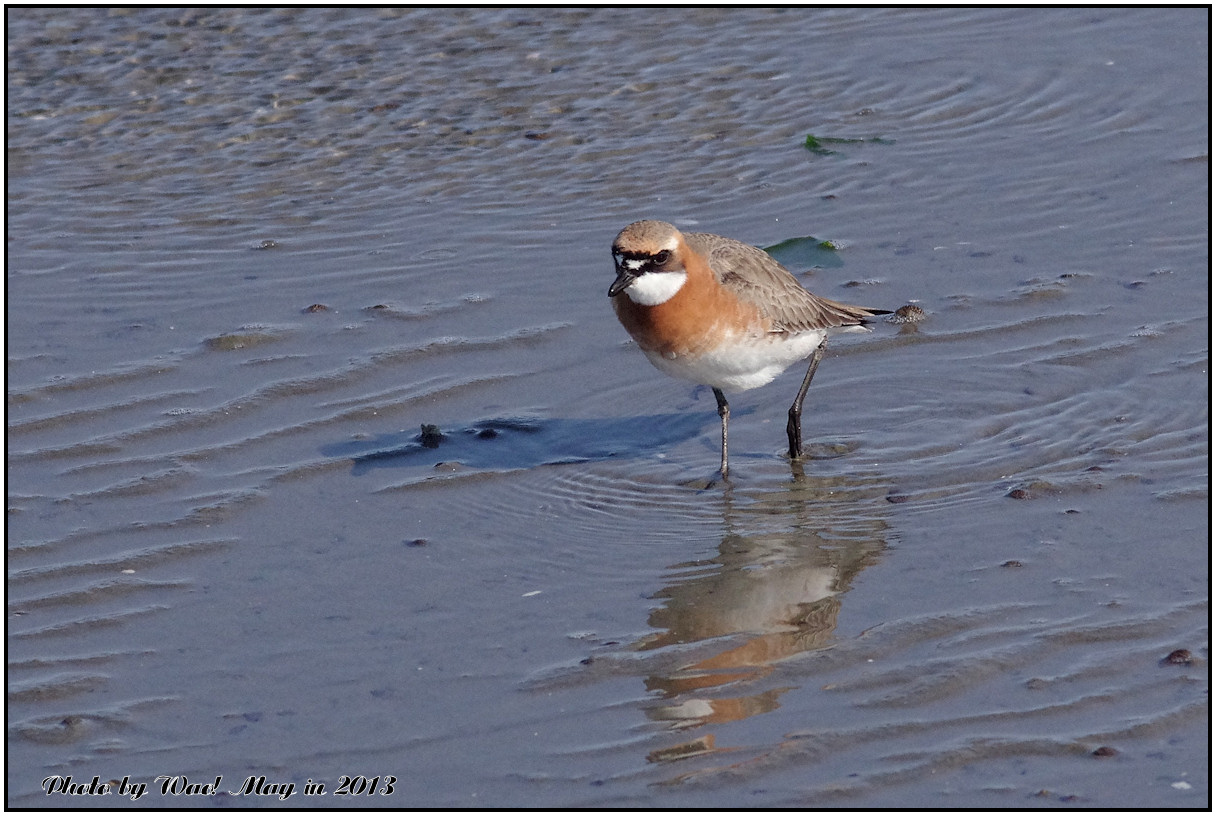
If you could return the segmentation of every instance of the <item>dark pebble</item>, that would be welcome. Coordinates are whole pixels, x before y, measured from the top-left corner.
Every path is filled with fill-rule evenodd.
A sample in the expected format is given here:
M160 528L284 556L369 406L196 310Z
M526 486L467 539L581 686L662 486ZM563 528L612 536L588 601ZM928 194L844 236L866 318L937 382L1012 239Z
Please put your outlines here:
M404 542L405 546L410 547L424 547L429 543L428 540L421 538L410 540Z
M1091 754L1096 757L1112 757L1118 755L1118 750L1108 746L1103 746L1096 749Z
M323 304L316 303L318 304L313 304L307 307L302 310L303 313L316 313L329 311L329 307Z
M478 432L477 436L481 439L489 439L496 438L499 434L495 429L487 428Z
M1160 665L1192 665L1193 659L1189 650L1183 649L1178 649L1173 651L1160 661Z
M889 503L896 504L907 502L910 498L906 495L902 494L890 494L885 498Z
M1007 495L1007 497L1017 499L1027 499L1031 498L1031 494L1026 490L1021 488L1017 488L1010 491Z
M1023 562L1016 560L1009 560L1001 564L1002 567L1011 568L1017 568L1023 566Z
M445 437L437 425L425 423L421 425L421 431L419 440L424 447L429 448L436 448Z
M887 317L887 321L893 323L917 323L922 321L926 318L926 314L921 307L912 304L908 304L899 308L891 315Z

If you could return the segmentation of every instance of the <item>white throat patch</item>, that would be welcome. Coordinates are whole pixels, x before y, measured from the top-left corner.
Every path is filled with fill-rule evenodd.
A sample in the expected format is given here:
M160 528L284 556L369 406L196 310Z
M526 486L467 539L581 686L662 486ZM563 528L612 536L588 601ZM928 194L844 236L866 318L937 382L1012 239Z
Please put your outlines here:
M635 304L647 306L656 306L669 300L681 289L687 279L687 273L682 270L665 272L651 272L640 276L624 291Z

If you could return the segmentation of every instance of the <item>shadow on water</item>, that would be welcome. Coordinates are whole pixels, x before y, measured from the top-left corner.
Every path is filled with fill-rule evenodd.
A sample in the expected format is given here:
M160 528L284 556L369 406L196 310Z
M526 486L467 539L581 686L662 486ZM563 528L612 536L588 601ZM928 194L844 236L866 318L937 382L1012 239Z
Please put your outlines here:
M511 471L547 465L605 460L618 457L653 456L655 452L671 448L701 434L708 422L717 423L716 414L701 411L598 419L554 419L530 417L491 418L455 427L423 424L419 432L398 432L323 446L323 455L353 459L353 475L362 475L374 469L423 467L493 471Z

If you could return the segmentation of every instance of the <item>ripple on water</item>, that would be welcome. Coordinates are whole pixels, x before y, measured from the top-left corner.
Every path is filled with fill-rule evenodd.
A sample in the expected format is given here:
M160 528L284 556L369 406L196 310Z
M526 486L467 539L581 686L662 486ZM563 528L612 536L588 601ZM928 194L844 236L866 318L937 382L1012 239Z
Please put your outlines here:
M898 372L884 378L890 419L867 432L869 447L889 460L884 465L900 502L911 500L909 510L973 503L1027 484L1049 485L1053 496L1095 489L1112 479L1140 479L1150 471L1191 471L1205 458L1207 411L1200 400L1178 399L1152 407L1155 393L1169 381L1189 392L1194 389L1186 360L1161 361L1154 343L1160 332L1130 331L1112 333L1101 314L1087 315L1052 309L1046 314L1011 314L999 321L991 314L987 325L947 327L939 321L907 334L867 344L865 353L910 347L944 361L947 372L935 382L931 397L921 383ZM1177 321L1159 331L1192 332L1193 322ZM1060 370L1076 367L1077 373L1057 376ZM970 391L965 400L954 397Z
M748 748L703 759L700 768L683 770L671 782L714 785L726 779L768 778L773 785L813 764L841 769L839 775L804 792L827 801L839 801L963 766L981 768L990 763L1083 758L1102 746L1166 735L1191 718L1205 715L1207 704L1163 681L1158 659L1172 648L1178 623L1193 619L1203 603L1185 602L1155 613L1108 608L1065 620L1043 619L1040 603L996 605L884 624L830 650L810 652L798 661L782 665L769 683L814 684L833 700L834 722L785 729L780 739L763 748ZM1023 688L1019 695L991 698L993 688L1012 681ZM878 751L877 761L856 764L848 758L869 746ZM786 723L799 720L798 701L786 698ZM1111 712L1120 711L1121 726L1111 728ZM937 707L949 699L949 712Z
M174 608L199 585L191 560L243 546L241 538L214 534L280 486L325 472L348 473L352 462L319 451L336 427L400 413L429 400L443 400L519 376L519 372L470 370L458 363L469 356L506 354L561 334L566 322L462 333L464 319L488 302L484 296L467 295L409 307L374 309L360 315L358 327L377 338L357 350L330 341L351 329L326 320L247 324L235 330L207 335L192 349L77 374L28 379L10 390L10 461L26 469L25 490L10 493L9 595L10 639L9 669L14 683L14 734L34 744L98 744L120 731L128 711L143 707L143 699L119 704L112 710L87 704L89 693L112 685L111 676L150 653L88 650L62 655ZM394 322L408 323L413 340L400 337ZM73 666L104 666L99 673Z
M431 648L449 666L485 661L408 687L398 664L382 669L412 702L455 713L510 696L518 668L543 715L498 705L465 728L439 724L418 755L414 735L376 736L373 723L409 723L412 710L360 708L380 692L350 693L395 635L340 621L352 658L316 694L347 702L309 759L361 751L404 767L436 757L499 793L523 778L528 802L652 801L650 783L673 783L717 806L789 791L785 803L919 804L996 779L1001 793L1025 794L1004 773L1085 775L1100 747L1135 755L1115 776L1159 781L1175 771L1173 734L1205 715L1206 621L1197 580L1155 555L1188 535L1202 546L1208 469L1207 261L1205 99L1188 81L1179 10L567 9L135 9L25 9L9 16L9 676L14 762L78 771L110 755L246 763L234 734L166 736L210 674L174 675L162 647L130 643L169 613L248 603L233 577L274 544L286 565L339 599L386 598L374 616L407 627L405 662ZM812 234L833 240L831 256L790 256L820 294L892 308L914 300L930 319L835 344L810 396L809 461L792 468L779 451L785 395L771 387L739 400L733 482L710 484L718 438L712 403L655 377L637 353L627 364L603 294L612 226L648 213L677 223L798 248ZM552 672L527 663L546 650L530 624L494 628L469 619L470 595L515 571L558 575L544 595L577 632L578 657ZM296 516L340 521L397 536L411 522L440 525L455 546L411 548L410 570L390 571L385 549L338 569L273 536ZM254 637L216 660L282 669ZM1130 494L1171 523L1136 524L1115 512ZM284 649L319 667L311 631L299 625ZM280 739L271 763L300 768L301 750ZM228 584L204 586L200 564L220 564ZM563 733L543 749L534 715ZM1193 665L1157 664L1185 646ZM469 677L498 682L462 698ZM485 756L519 760L503 777ZM808 132L834 152L807 151ZM415 801L442 803L434 786Z

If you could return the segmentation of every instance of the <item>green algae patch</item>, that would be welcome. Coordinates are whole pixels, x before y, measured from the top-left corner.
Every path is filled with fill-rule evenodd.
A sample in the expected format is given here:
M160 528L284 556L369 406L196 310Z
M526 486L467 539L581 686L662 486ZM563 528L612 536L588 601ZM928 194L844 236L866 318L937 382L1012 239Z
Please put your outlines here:
M765 250L787 268L796 269L819 268L831 268L843 266L843 261L839 255L840 244L832 241L807 236L788 239L772 246L764 247Z
M869 143L889 145L895 141L879 137L861 138L818 137L808 133L804 145L809 151L818 155L834 155L838 151L830 149L827 145L863 144Z

